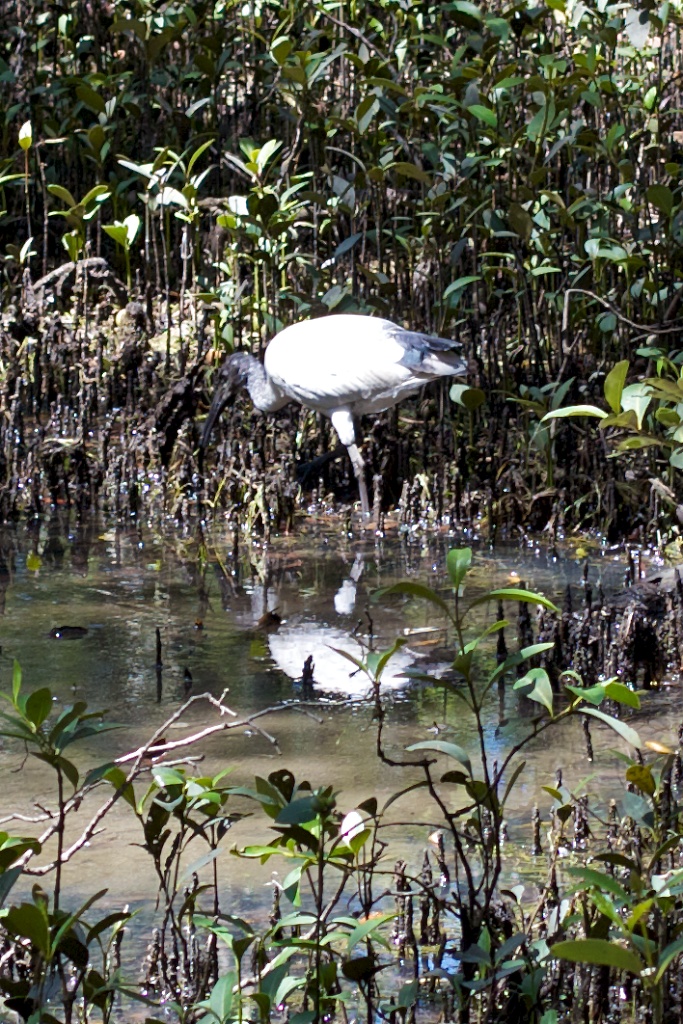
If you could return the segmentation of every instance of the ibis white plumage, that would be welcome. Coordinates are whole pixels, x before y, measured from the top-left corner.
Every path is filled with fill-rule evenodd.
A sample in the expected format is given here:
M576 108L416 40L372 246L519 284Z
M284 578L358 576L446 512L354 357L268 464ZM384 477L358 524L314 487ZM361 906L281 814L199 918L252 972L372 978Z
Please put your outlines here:
M221 368L213 400L203 430L200 448L205 449L217 418L239 388L246 387L256 408L264 412L274 412L292 401L329 416L342 444L347 448L358 484L363 515L370 515L363 460L357 446L353 417L387 410L428 382L443 376L466 374L466 365L459 353L461 346L459 342L407 330L387 320L362 315L339 314L292 324L277 334L267 346L263 363L246 352L233 353Z

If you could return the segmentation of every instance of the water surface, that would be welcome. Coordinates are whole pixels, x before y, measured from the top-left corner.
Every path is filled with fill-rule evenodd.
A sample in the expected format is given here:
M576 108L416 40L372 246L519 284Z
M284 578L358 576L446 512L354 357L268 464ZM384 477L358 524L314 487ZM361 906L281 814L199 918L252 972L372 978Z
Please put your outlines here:
M278 709L261 722L276 744L252 727L214 737L192 752L205 758L195 770L205 775L231 766L231 781L242 785L283 766L315 785L334 784L344 810L373 795L382 802L417 778L413 769L389 769L377 760L372 702L362 701L368 683L333 647L361 656L363 645L383 649L401 634L410 637L387 676L387 746L399 761L407 745L439 735L473 749L475 733L459 702L437 687L411 683L402 675L410 664L438 673L448 671L447 648L452 641L432 606L408 598L373 599L377 589L404 578L432 585L448 597L444 555L456 541L447 535L348 536L339 523L311 524L296 536L276 539L268 547L227 533L176 532L139 523L124 527L93 521L79 525L59 517L0 530L1 643L0 686L9 691L13 659L20 661L26 687L49 686L61 705L83 698L93 709L104 707L121 728L73 750L83 768L116 758L140 745L193 694L221 695L240 719L266 708ZM66 869L67 890L73 900L106 885L111 903L149 906L155 892L154 875L135 821L121 802L107 821L106 829ZM595 729L596 762L586 762L580 725L574 721L531 745L511 808L511 837L528 845L530 808L537 799L546 810L551 800L539 791L561 766L569 784L593 776L587 787L604 790L621 770L609 750L620 743L608 730ZM469 595L521 581L560 601L568 584L579 592L584 562L568 548L563 559L551 558L542 546L523 545L494 552L476 548ZM54 802L54 780L45 766L25 757L16 740L6 740L0 752L4 814ZM225 854L220 861L225 903L234 913L265 915L270 902L269 871ZM420 796L395 804L396 852L419 863L429 830L438 823ZM644 735L672 742L681 712L677 685L645 694L643 709L632 720ZM491 755L500 758L529 726L529 719L510 692L503 717L495 694L485 712L486 733ZM620 588L624 557L597 547L591 557L593 581L600 575L607 591ZM269 837L264 824L257 816L235 826L228 839L239 845ZM217 720L206 704L196 704L185 716L188 728L198 729ZM496 606L481 606L473 620L473 630L494 621ZM50 632L64 626L88 630L78 639L55 639ZM509 607L508 647L514 651L518 607ZM313 656L313 690L301 687L304 662ZM87 800L84 812L93 811L102 797L97 792ZM157 629L161 640L162 668L157 668ZM17 823L9 830L24 835L31 826Z

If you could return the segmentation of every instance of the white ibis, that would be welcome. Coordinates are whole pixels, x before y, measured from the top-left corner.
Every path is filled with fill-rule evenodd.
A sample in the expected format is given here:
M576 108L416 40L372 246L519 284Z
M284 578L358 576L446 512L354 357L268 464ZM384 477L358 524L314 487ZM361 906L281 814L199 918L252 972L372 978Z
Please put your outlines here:
M264 412L274 412L292 401L329 416L342 444L347 448L358 484L363 515L370 515L363 460L356 444L354 416L386 410L417 390L427 382L442 376L466 374L466 365L458 353L461 346L458 342L407 330L387 320L362 315L339 314L297 323L282 330L267 345L263 364L250 354L239 352L232 354L221 368L215 393L204 427L200 448L205 449L217 418L239 388L246 387L256 408Z

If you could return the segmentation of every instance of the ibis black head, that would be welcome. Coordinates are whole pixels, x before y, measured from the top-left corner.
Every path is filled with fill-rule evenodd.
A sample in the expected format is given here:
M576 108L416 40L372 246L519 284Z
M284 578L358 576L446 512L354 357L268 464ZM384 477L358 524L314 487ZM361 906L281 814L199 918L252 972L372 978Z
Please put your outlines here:
M238 352L230 355L223 365L219 373L212 403L205 421L200 444L201 449L206 448L216 421L226 407L234 398L236 393L248 384L250 365L255 358L244 352Z

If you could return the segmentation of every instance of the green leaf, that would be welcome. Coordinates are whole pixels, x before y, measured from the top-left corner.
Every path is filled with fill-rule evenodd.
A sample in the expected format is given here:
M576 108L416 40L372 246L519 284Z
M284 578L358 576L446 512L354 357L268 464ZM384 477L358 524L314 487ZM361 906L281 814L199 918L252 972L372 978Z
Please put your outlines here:
M654 978L654 983L657 984L661 981L666 970L670 964L683 950L683 938L679 938L665 947L659 955L657 963L657 969Z
M284 65L294 45L293 41L288 36L279 36L272 42L270 50L271 54L275 62L280 66Z
M102 774L102 778L111 784L114 789L121 792L121 796L130 807L134 810L136 809L135 792L132 784L126 781L127 775L120 767L116 766L109 767L105 766L105 770Z
M76 229L65 234L62 238L62 242L69 255L72 262L76 263L84 243L84 237Z
M208 1008L215 1016L217 1021L221 1023L230 1019L230 1015L233 999L233 990L237 980L236 973L231 971L227 973L218 980L212 990L208 1002Z
M472 548L463 548L461 549L450 549L447 555L446 565L449 576L455 589L459 588L467 573L472 563Z
M455 0L450 6L452 11L464 14L475 21L482 22L483 18L482 10L479 5L475 4L472 0Z
M622 360L615 364L611 371L607 374L604 385L604 392L606 401L616 415L621 411L621 399L624 386L629 367L629 360Z
M355 657L348 652L342 649L331 647L334 652L353 664L358 669L364 672L367 670L367 665L360 659Z
M533 644L511 655L498 665L488 678L486 689L488 690L493 683L510 669L516 667L536 654L544 652L553 648L554 642L547 642L542 644Z
M640 450L649 447L661 447L662 443L661 439L657 438L639 437L629 437L619 442L617 446L617 451ZM658 412L663 411L658 409Z
M369 982L377 972L378 968L377 959L373 956L366 955L342 960L341 966L344 977L356 984L364 981ZM308 1016L300 1012L289 1018L290 1024L313 1024L314 1016L312 1011L308 1011Z
M115 928L115 926L123 922L130 920L133 914L126 911L114 911L98 921L93 927L88 930L87 937L87 943L88 945L99 935L110 928Z
M437 740L429 740L410 745L405 749L409 752L420 750L426 750L445 754L455 759L465 767L471 776L472 774L472 768L470 759L465 750L457 744L449 742Z
M584 887L594 887L602 891L608 892L617 897L625 903L628 901L628 894L620 883L612 875L598 871L592 868L580 866L573 867L569 866L566 870L572 877L576 878L582 883Z
M600 236L596 236L588 239L584 244L584 248L588 255L593 259L605 259L616 263L623 261L627 258L627 252L622 246L618 245L611 240Z
M49 688L42 688L31 693L27 699L25 709L25 715L37 730L47 718L52 708L52 695Z
M553 708L553 696L552 687L547 672L541 668L532 668L521 678L514 683L513 689L517 690L531 687L530 691L524 694L527 698L545 706L552 718Z
M649 111L653 109L657 96L657 87L653 85L645 92L643 99L644 108Z
M626 412L631 411L635 413L638 429L642 429L642 424L645 413L652 400L651 389L642 382L638 382L623 388L621 399L621 407Z
M376 94L371 94L363 98L356 108L355 115L359 133L364 134L370 126L375 115L379 109L379 100Z
M28 725L26 725L23 721L3 713L0 716L1 720L9 725L0 727L0 736L17 738L28 743L36 743L35 734Z
M20 865L4 870L0 875L0 907L4 906L5 901L11 890L23 873L23 869Z
M187 177L190 177L197 162L204 152L214 143L215 139L211 137L199 146L192 155L188 163L187 172Z
M492 128L496 129L498 125L498 119L495 111L489 108L479 104L473 104L466 109L476 118Z
M664 407L659 407L655 413L655 419L666 427L678 427L681 423L681 418L675 410Z
M511 203L508 212L508 221L510 228L528 243L530 239L534 224L532 218L528 211L518 203Z
M626 780L634 785L642 792L651 797L654 796L656 787L651 768L647 765L641 764L632 764L627 770L625 774Z
M633 708L639 711L641 704L638 694L622 683L612 680L608 680L604 685L605 695L609 698L619 703Z
M504 588L491 591L479 598L473 601L470 608L486 603L492 600L512 600L541 606L555 613L559 614L559 610L550 600L535 592L517 588Z
M629 744L635 748L640 749L643 745L636 730L621 721L594 708L580 708L579 712L586 715L589 715L602 721L608 725L624 739Z
M76 94L78 98L84 105L97 114L104 114L106 111L106 105L102 96L84 82L76 87Z
M440 781L445 784L457 785L459 786L466 785L469 777L465 772L459 771L450 771L443 774Z
M108 890L105 888L96 892L87 899L76 911L62 919L59 927L52 937L52 948L56 949L64 938L73 927L75 923L81 919L91 906L107 894ZM86 952L86 963L87 961L87 950Z
M183 193L179 190L170 186L165 186L159 191L158 202L165 206L174 204L186 209L188 205L187 200Z
M135 239L141 226L141 218L136 214L130 214L125 218L123 223L126 229L128 245L131 245Z
M462 292L471 284L477 281L481 280L481 275L468 275L459 278L448 285L444 291L443 296L444 301L452 296L456 296L450 304L452 306L456 304Z
M604 684L596 684L591 687L579 687L568 684L564 684L564 688L576 697L596 706L599 706L605 698L605 688Z
M590 405L574 405L550 411L543 416L541 422L544 422L551 419L588 416L602 419L606 418L607 413L597 407Z
M16 705L20 694L22 679L22 671L20 663L15 659L13 663L12 698L13 703Z
M547 792L552 798L555 801L559 804L562 804L563 800L563 795L559 790L554 787L548 786L542 786L543 791Z
M422 182L424 184L431 185L431 178L429 174L421 168L412 163L399 161L390 165L393 170L405 177Z
M551 955L555 957L568 960L572 962L608 966L640 976L645 966L635 954L614 942L601 939L577 939L557 943L550 948Z
M374 917L364 921L355 928L348 937L347 946L347 952L350 953L357 944L365 939L372 933L382 926L396 917L396 913L389 913L378 917Z
M173 768L160 765L155 765L152 769L152 775L157 786L161 789L176 786L182 787L185 783L186 777L183 771Z
M108 186L100 184L91 188L85 195L81 201L81 205L87 209L94 203L100 204L111 195Z
M8 910L2 921L4 929L14 936L26 938L47 959L49 958L50 944L50 932L46 909L41 906L27 903L23 903L18 906L12 906Z
M290 970L289 963L283 963L280 968L287 974L280 982L274 994L271 999L271 1005L279 1008L284 1005L287 998L295 989L302 988L306 983L305 977L293 977L286 973ZM263 1020L270 1020L273 1018L269 1015L265 1013L262 1017ZM266 992L252 994L252 999L257 995L266 996ZM263 989L266 978L261 981L261 986Z
M270 139L259 149L256 158L256 162L259 173L263 172L268 162L271 158L283 145L282 141L275 139Z
M55 184L48 184L47 189L50 194L54 195L65 203L66 203L69 208L73 208L78 205L72 194L65 187Z
M648 188L646 194L648 202L666 216L670 215L674 206L674 195L669 187L659 184L654 184Z
M314 794L289 803L280 811L275 819L276 824L301 825L315 820L317 813L317 798Z
M26 838L13 837L4 832L0 833L0 873L4 873L9 868L28 851L32 851L37 854L41 849L41 845L38 840Z
M638 423L636 413L632 410L627 410L617 414L609 413L605 418L600 421L599 428L604 429L611 427L618 427L633 430L638 429ZM623 393L622 395L622 405L624 404Z
M367 669L373 679L379 680L386 666L395 653L408 643L408 637L398 637L390 648L381 652L368 652L366 656L366 663Z
M564 273L563 268L543 264L539 266L531 268L529 272L532 277L538 277L560 273Z
M79 781L79 773L75 764L66 758L61 756L55 757L54 767L61 770L73 787L74 791L77 789Z
M623 922L618 913L615 906L615 902L611 896L607 895L593 887L590 892L590 900L597 911L606 919L616 925L619 931L623 931ZM597 930L594 931L592 937L599 938L604 932L600 930L605 927L606 921L602 921L597 927Z
M637 874L639 870L637 863L633 860L621 854L610 852L596 855L595 860L601 861L623 867L632 872Z
M472 944L467 949L455 954L462 962L487 965L491 965L491 959L489 951L478 944Z
M456 655L453 661L452 666L455 671L460 673L464 676L468 677L470 675L472 662L474 653L474 647L469 645L466 649Z
M185 115L187 118L191 118L200 110L205 107L214 105L214 98L210 95L201 98L190 104L185 111Z
M464 651L466 652L475 650L478 645L488 636L505 628L510 625L510 621L506 619L501 619L491 624L471 642L465 645ZM550 646L554 646L552 643Z
M677 404L680 402L683 394L677 383L671 380L656 378L648 378L642 382L651 390L657 393L657 397L670 400Z
M553 121L555 117L555 102L551 94L550 98L545 98L541 107L533 116L527 126L526 133L528 138L533 142L537 142L548 133L548 127Z
M357 232L342 241L335 249L333 255L333 259L336 259L347 252L352 249L363 236L361 232Z
M673 849L676 849L680 843L680 835L674 834L654 849L649 858L648 865L646 869L648 873L652 871L660 859Z
M27 151L31 146L33 137L32 132L32 126L30 120L22 124L19 130L18 138L19 144L23 151Z
M379 590L374 595L375 599L383 598L388 595L395 594L405 594L426 600L435 605L451 619L451 607L432 589L424 585L407 581L401 581L401 582Z
M486 399L486 395L481 389L462 384L455 384L451 386L449 393L450 399L457 404L471 411L482 405Z
M127 248L128 244L127 231L125 225L119 223L111 225L102 225L104 232L110 237L119 245L123 248Z
M653 812L653 805L651 800L640 794L626 791L619 802L619 810L621 815L632 818L635 822L646 827L651 827L654 819Z

